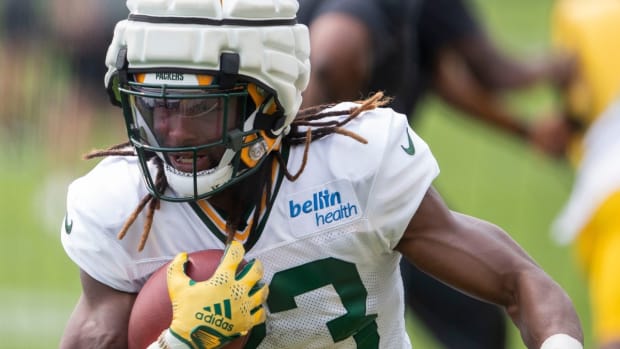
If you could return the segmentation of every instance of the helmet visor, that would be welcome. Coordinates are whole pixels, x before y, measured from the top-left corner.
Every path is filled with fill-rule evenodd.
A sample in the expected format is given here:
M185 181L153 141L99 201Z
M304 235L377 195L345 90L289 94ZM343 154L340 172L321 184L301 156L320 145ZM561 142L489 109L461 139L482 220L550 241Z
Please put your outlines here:
M202 89L172 89L145 87L137 87L129 95L134 122L139 132L138 137L143 146L162 155L165 162L182 172L200 172L217 166L228 145L230 131L243 128L247 97L245 90L229 91Z

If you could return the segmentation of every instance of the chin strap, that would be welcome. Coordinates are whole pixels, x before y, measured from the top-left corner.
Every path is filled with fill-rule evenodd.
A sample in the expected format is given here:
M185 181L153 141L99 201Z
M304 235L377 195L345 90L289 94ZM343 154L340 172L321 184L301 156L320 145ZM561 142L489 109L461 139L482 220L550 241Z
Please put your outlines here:
M203 195L218 188L227 182L232 178L233 170L233 166L227 165L218 166L215 170L209 173L195 176L178 172L173 167L166 164L164 168L168 184L176 193L182 197L190 198ZM194 178L196 182L194 184ZM196 183L196 189L194 186Z

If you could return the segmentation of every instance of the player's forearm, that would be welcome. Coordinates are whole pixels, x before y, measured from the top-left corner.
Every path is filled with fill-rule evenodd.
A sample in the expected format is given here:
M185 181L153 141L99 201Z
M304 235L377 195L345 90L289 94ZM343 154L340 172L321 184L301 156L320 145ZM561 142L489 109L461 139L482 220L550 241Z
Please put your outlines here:
M446 102L457 109L472 117L520 138L526 138L528 128L524 121L511 113L496 91L490 90L479 82L466 67L465 63L457 56L446 50L441 56L437 64L434 85L435 91Z
M137 295L115 290L99 282L81 270L80 277L82 284L83 292L66 326L59 348L64 349L95 349L100 348L110 349L127 347L127 325L131 308Z
M526 121L518 117L512 112L495 96L471 93L471 91L459 94L443 94L442 97L452 106L465 113L465 115L482 122L489 126L494 127L520 139L524 140L528 138L529 127Z
M542 271L534 269L514 277L511 282L514 282L514 293L512 299L513 303L506 305L507 311L520 331L524 342L528 348L537 349L550 337L557 334L565 334L583 344L583 335L579 319L570 299L563 289ZM566 347L571 349L575 345Z
M448 210L440 196L434 189L430 187L396 248L403 255L422 270L472 296L504 306L521 332L524 341L529 348L541 349L541 345L550 337L556 334L565 334L576 339L572 345L551 346L543 349L581 349L579 344L582 340L581 325L571 302L566 294L507 233L497 226L481 219ZM560 336L558 340L563 341L566 336Z
M570 299L561 287L551 279L515 241L499 227L488 222L465 215L454 213L459 226L452 230L454 235L431 234L424 237L424 244L429 244L423 249L459 262L454 264L467 271L467 275L459 273L455 270L443 269L447 266L441 261L420 265L445 281L459 288L469 294L503 306L510 315L521 332L523 340L528 348L537 349L550 337L557 334L565 334L575 339L579 344L583 339L580 322ZM561 345L552 349L582 349L578 347Z
M127 347L127 339L125 332L121 333L111 328L107 328L103 325L95 322L84 319L80 320L74 319L69 322L59 345L59 349L123 349Z
M480 83L490 89L499 91L506 90L516 90L530 87L541 82L549 82L555 85L568 79L570 72L569 62L552 56L543 57L538 59L525 59L512 57L504 52L487 36L481 35L469 39L458 44L458 49L466 63L468 68Z

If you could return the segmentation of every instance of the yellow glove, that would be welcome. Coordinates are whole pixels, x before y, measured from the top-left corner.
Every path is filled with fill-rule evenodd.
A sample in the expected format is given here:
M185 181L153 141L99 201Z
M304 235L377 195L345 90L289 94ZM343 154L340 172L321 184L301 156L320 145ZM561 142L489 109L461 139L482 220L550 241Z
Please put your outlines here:
M259 282L263 274L263 267L261 262L257 260L252 260L237 274L237 269L244 256L244 250L242 244L234 240L226 249L218 267L211 278L202 282L197 282L185 275L184 266L187 261L187 253L183 252L176 256L167 270L167 278L168 290L173 309L173 317L169 330L178 339L190 347L205 349L219 348L234 339L247 334L250 329L265 321L265 311L262 306L268 294L268 288Z

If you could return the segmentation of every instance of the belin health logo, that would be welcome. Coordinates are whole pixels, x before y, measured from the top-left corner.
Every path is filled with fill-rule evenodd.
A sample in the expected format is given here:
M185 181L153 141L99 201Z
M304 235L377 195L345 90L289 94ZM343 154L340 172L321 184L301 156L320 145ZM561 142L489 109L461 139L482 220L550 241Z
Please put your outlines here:
M293 200L289 200L290 217L295 218L302 215L308 215L313 214L315 226L318 227L328 224L334 223L358 215L359 210L356 204L349 202L343 203L342 194L338 191L330 192L329 189L325 189L312 193L311 198L300 202Z
M210 306L205 306L203 309L204 312L200 311L195 314L196 319L203 321L207 324L214 325L227 331L233 331L234 325L225 319L231 320L232 316L231 311L231 304L229 299L225 299L222 303L217 303Z

